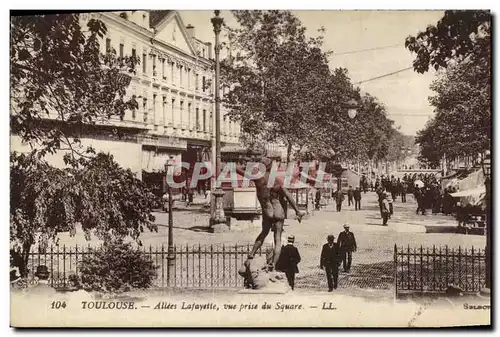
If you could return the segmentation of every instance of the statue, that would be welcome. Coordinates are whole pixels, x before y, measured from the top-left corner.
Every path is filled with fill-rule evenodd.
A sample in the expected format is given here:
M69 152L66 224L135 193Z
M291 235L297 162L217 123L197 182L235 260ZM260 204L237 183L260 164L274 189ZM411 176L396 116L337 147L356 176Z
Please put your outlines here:
M256 188L256 192L262 211L262 229L260 233L257 237L254 245L245 263L247 267L251 264L250 261L254 258L255 254L262 245L270 230L274 231L274 249L271 263L267 263L267 270L272 271L275 267L280 255L282 245L281 238L285 216L286 202L288 201L295 211L299 222L306 213L298 209L298 207L289 191L285 187L282 180L276 179L273 186L269 188L268 183L273 161L264 157L259 160L266 167L266 172L263 177L253 180ZM247 174L243 168L236 166L237 173L243 176ZM246 177L252 180L252 177Z

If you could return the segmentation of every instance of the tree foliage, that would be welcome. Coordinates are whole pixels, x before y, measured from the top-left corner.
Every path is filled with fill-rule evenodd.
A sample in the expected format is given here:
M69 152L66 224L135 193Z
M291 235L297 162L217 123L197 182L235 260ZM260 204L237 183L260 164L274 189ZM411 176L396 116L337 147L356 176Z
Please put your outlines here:
M252 136L247 139L250 143L275 142L287 145L287 160L294 149L298 153L314 153L316 157L331 158L334 153L337 160L359 158L382 158L388 153L382 147L389 142L392 134L392 123L387 119L384 108L378 103L365 103L349 77L347 69L338 68L331 72L328 63L329 52L322 51L322 34L315 38L306 38L305 29L298 18L288 11L233 11L240 28L230 28L230 36L236 55L223 61L221 69L223 81L228 90L224 97L224 104L229 108L231 117L241 123L243 133ZM347 116L348 102L355 99L361 107L356 119L352 120ZM373 143L383 143L381 147Z
M101 21L91 18L84 27L78 14L56 14L54 15L12 16L10 23L11 35L10 46L11 56L10 60L11 114L11 130L25 141L38 147L42 156L48 152L52 153L64 146L72 149L74 143L78 143L77 131L81 125L105 122L111 116L123 117L127 109L134 109L138 107L134 97L126 98L126 90L131 80L127 74L133 70L138 61L135 57L117 57L115 51L111 50L104 54L100 52L99 41L106 33L107 29ZM49 118L52 123L46 123Z
M121 240L113 240L113 241L105 243L91 254L85 255L82 261L78 267L80 275L79 282L84 290L90 291L120 293L136 289L148 289L152 284L157 271L151 258L139 249L135 248L129 243L125 243Z
M416 37L410 35L406 40L405 47L417 55L413 63L415 71L422 73L427 72L431 66L436 70L446 68L451 64L455 64L467 59L477 60L482 59L489 59L491 56L491 15L489 11L479 10L448 10L435 26L430 24L425 31L418 33Z
M445 153L448 159L469 155L474 156L491 148L491 17L488 11L447 11L436 27L432 26L428 27L426 31L419 34L416 39L408 37L407 44L409 49L418 53L414 65L416 70L420 72L426 71L429 64L441 70L430 88L436 93L429 98L429 102L435 109L435 116L417 135L416 141L421 147L420 159L435 166Z
M145 227L158 231L151 213L155 203L155 197L140 180L136 179L132 171L123 169L113 160L112 156L101 153L90 159L82 159L65 169L58 169L51 166L32 152L28 154L11 153L11 176L10 238L12 243L21 248L23 259L27 263L28 254L31 247L36 244L43 250L47 247L49 241L54 240L59 232L75 229L78 222L89 241L92 233L104 241L129 236L140 243L139 236Z

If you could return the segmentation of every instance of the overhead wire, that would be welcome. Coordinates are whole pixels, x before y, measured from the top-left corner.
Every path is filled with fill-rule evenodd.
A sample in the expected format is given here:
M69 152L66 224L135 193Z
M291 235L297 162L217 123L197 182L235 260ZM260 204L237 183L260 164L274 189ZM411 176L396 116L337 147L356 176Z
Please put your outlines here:
M370 51L384 49L396 47L405 45L401 43L399 43L397 44L390 45L377 47L363 49L350 51L338 53L333 53L333 56L344 55Z

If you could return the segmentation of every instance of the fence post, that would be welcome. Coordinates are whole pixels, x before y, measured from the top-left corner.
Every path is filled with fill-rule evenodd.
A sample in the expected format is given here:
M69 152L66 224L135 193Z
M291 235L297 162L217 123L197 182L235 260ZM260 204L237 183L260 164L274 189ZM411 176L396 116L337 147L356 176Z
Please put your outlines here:
M51 243L50 252L50 264L51 272L50 270L51 280L51 287L55 286L54 285L54 278L53 261L53 246Z
M222 277L223 282L223 286L227 285L226 284L225 279L225 256L226 258L225 249L225 244L223 244L222 253L222 260L223 270L222 268L223 272L223 279Z
M164 244L162 244L161 249L161 266L162 272L161 270L162 284L162 289L164 286L164 256L165 258L164 253Z
M65 243L63 246L63 287L66 288L66 273L65 275L66 267L66 262L65 264L66 258L66 254Z
M478 290L475 286L475 263L474 265L475 259L475 253L474 246L472 246L472 252L471 250L472 256L472 290L474 291Z
M212 289L214 284L213 275L213 243L210 247L210 260L211 270L210 272L211 284Z
M398 288L397 271L397 267L398 263L397 258L397 246L398 245L394 244L394 281L395 295L395 299L399 298L398 297Z
M448 287L448 256L449 258L448 251L448 246L447 244L444 248L445 257L446 257L444 261L445 278L445 282L446 282L445 286Z
M423 269L423 247L421 244L420 251L420 283L421 287L420 288L421 292L423 292Z
M407 249L407 288L408 290L412 290L410 284L411 271L410 262L410 247L408 244Z
M458 269L459 274L458 287L461 287L462 282L461 281L462 272L461 271L462 267L461 269L461 256L462 258L461 246L459 246L458 257L458 261L459 269L458 267L459 271Z
M186 246L186 286L189 286L189 248L187 243Z

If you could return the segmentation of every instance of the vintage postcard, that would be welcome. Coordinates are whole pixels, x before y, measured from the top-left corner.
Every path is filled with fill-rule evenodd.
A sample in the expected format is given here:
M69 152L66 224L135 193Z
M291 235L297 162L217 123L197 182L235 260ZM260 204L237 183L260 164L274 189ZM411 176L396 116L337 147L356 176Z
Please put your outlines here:
M356 11L238 10L234 11L128 10L95 12L10 12L10 321L12 327L446 327L491 325L491 115L491 14L488 10L398 11Z

